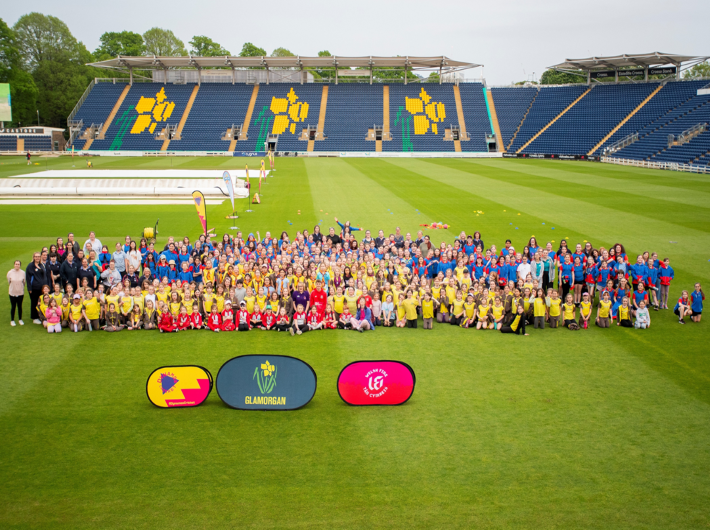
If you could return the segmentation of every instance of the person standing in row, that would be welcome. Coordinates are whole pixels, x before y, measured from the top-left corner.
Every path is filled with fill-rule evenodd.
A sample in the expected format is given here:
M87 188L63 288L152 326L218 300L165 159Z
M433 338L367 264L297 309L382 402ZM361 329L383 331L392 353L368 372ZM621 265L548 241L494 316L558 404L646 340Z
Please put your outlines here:
M21 263L19 259L14 262L14 267L7 274L7 278L9 286L9 294L11 305L11 326L16 326L15 320L15 313L17 308L18 320L20 325L24 325L22 318L22 305L24 296L24 292L26 280L26 275L25 271L21 269Z
M41 324L37 307L37 303L42 293L42 289L45 285L49 286L48 271L45 263L42 259L42 255L37 251L33 256L33 260L28 266L26 270L26 279L27 287L30 297L31 309L31 317L34 324Z

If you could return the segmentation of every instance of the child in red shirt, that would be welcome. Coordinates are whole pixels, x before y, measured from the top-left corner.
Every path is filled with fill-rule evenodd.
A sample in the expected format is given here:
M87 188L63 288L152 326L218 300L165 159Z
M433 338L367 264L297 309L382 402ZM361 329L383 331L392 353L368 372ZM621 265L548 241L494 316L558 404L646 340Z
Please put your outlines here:
M191 321L191 329L201 329L204 327L203 324L202 317L199 311L199 307L196 302L193 306L193 311L191 317L190 315Z
M278 315L276 319L276 323L275 327L276 331L287 331L289 327L289 318L285 307L281 307Z
M177 326L179 330L187 330L191 325L191 321L190 317L187 313L187 310L183 305L180 310L180 313L177 318Z
M337 322L335 314L330 303L328 303L326 307L325 315L324 320L324 325L323 329L337 329Z
M262 324L262 314L259 305L255 303L254 310L251 316L250 321L251 328L263 329Z
M300 335L304 332L309 331L309 327L307 323L307 316L305 312L302 304L298 304L296 311L294 314L292 328L291 326L290 331L291 335L297 334Z
M168 310L164 303L163 312L160 317L159 328L161 332L177 332L178 328L173 319L172 313Z
M225 301L225 308L222 313L222 323L221 327L222 331L233 331L235 328L234 317L234 313L232 309L231 301L229 299Z
M323 323L319 314L316 306L312 306L310 312L307 317L307 321L309 330L315 330L322 329Z
M207 327L211 330L218 333L221 329L222 322L220 313L218 313L217 304L213 302L211 312L208 316L207 323Z
M237 327L238 331L248 331L250 328L250 316L246 308L246 302L242 301L240 304L240 309L237 313L236 317Z
M262 317L262 329L268 330L272 330L276 323L276 316L273 314L270 306L267 306L265 312Z

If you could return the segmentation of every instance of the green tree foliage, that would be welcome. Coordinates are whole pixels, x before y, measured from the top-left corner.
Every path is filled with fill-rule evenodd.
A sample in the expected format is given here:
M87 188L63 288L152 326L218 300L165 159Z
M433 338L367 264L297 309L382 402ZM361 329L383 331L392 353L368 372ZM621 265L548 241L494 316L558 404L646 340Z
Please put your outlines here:
M145 45L145 54L159 56L185 56L187 53L183 41L176 37L174 33L170 30L155 27L150 29L143 34L143 38Z
M195 36L188 42L191 46L190 54L203 57L228 56L232 54L220 45L220 44L205 36Z
M22 64L31 77L38 92L36 98L36 107L32 110L32 84L27 76L18 75L16 87L24 93L20 98L18 121L31 123L35 119L28 119L39 111L42 124L57 127L65 127L67 117L96 73L95 69L85 66L94 59L91 54L82 43L76 40L64 22L55 17L33 13L21 17L14 27Z
M685 71L683 77L686 78L710 78L710 60L696 65Z
M542 75L540 79L540 84L545 85L550 85L569 84L586 82L586 73L579 71L580 76L569 73L565 73L550 69L547 69Z
M249 42L244 44L239 56L244 57L256 57L267 56L265 49L260 48Z
M93 54L98 61L114 58L119 55L126 56L140 56L144 54L146 49L142 35L129 31L124 31L120 32L105 32L100 39L100 44Z
M279 47L274 50L271 55L273 57L291 57L296 55L287 49L282 47Z
M22 69L21 55L15 33L4 21L0 18L0 83L10 83L13 120L12 125L29 124L36 113L36 106L38 91L31 75Z
M440 81L440 76L438 72L432 71L429 75L427 79L427 82L432 83L439 83Z

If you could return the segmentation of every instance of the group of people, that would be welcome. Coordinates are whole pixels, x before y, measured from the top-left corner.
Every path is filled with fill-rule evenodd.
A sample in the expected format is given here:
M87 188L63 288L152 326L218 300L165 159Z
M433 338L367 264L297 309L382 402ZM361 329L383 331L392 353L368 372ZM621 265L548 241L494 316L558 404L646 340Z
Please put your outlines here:
M334 219L338 223L324 235L319 226L297 233L292 241L285 230L277 237L238 233L215 238L204 235L195 240L170 238L161 249L145 239L116 242L113 252L92 233L81 246L72 233L38 252L24 271L19 260L8 273L13 327L17 310L21 326L24 291L29 293L32 321L45 326L48 332L155 329L165 333L205 328L214 332L272 330L298 335L310 331L332 329L371 331L379 327L417 327L421 317L424 329L433 329L434 323L526 335L529 328L564 327L572 330L615 326L650 328L651 312L669 308L670 287L675 275L668 258L661 260L655 252L645 252L630 260L622 243L595 249L589 241L570 248L563 239L555 250L549 241L543 248L533 237L519 250L508 239L503 246L485 245L479 232L461 234L450 244L433 245L428 234L402 234L399 228L387 237L381 229L377 235ZM673 309L680 323L701 321L704 295L699 282L692 291L683 291Z

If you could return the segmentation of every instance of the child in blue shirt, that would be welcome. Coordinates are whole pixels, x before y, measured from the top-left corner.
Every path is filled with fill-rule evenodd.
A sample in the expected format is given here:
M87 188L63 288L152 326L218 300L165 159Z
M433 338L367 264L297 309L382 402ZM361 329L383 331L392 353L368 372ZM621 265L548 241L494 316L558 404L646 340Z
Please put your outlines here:
M703 302L705 298L700 283L695 283L695 289L690 295L692 315L691 318L692 321L698 323L701 321L701 317L703 308Z

